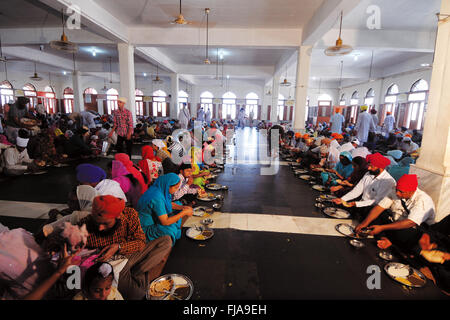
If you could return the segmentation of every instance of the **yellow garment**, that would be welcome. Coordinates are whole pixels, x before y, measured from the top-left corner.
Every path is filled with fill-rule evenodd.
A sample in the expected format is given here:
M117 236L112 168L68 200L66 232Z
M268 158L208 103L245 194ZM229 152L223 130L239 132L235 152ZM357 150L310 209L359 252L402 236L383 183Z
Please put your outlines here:
M124 300L122 296L119 291L115 287L111 287L111 291L106 300ZM74 300L89 300L81 290L73 299Z

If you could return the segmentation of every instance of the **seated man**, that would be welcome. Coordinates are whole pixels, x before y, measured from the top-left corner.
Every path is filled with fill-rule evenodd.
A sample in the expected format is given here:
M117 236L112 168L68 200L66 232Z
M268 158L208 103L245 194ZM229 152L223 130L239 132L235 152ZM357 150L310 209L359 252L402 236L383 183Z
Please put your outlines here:
M107 195L94 198L92 210L91 214L79 222L79 226L86 224L89 234L87 241L86 248L96 248L101 249L99 257L97 259L98 262L107 262L116 255L123 255L128 258L128 262L119 274L119 284L118 289L125 299L142 299L144 296L150 282L159 276L166 262L172 246L171 238L168 236L161 237L146 244L145 239L145 235L141 227L138 214L133 208L125 208L125 201L112 196Z
M388 246L383 244L388 240L406 251L411 251L420 238L421 234L417 227L423 224L430 225L434 223L435 215L435 207L433 201L430 196L418 188L418 181L416 175L404 174L397 183L396 190L390 193L375 206L364 221L356 227L356 232L368 227L371 230L370 235L376 235L380 234L385 236L379 244L385 248Z
M343 204L348 207L365 208L362 210L358 210L357 214L364 216L367 214L369 209L387 196L391 192L394 190L396 183L395 179L384 169L390 164L390 160L378 153L372 155L368 155L366 159L368 163L368 171L365 175L353 189L353 190L348 193L341 198L334 199L333 202L337 204ZM362 199L359 201L347 202L357 198L362 195Z
M0 163L0 167L5 175L14 176L18 176L23 174L27 172L35 172L45 164L36 160L30 159L27 150L28 140L29 142L28 134L26 131L21 129L16 139L16 145L5 149L1 156Z
M403 142L401 148L401 149L406 155L410 155L415 152L419 149L419 147L416 143L412 142L411 138L408 134L408 136L404 137L402 141Z

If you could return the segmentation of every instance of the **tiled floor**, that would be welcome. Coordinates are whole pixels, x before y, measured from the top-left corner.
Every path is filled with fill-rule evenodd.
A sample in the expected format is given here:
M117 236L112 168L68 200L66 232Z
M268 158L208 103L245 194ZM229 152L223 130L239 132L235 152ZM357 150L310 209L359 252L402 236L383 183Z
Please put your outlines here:
M366 285L368 265L378 265L381 269L386 263L377 257L378 250L374 241L368 240L364 248L357 250L349 245L348 240L335 231L335 224L352 221L327 218L314 207L315 199L320 193L312 190L308 184L296 178L285 162L280 162L275 175L261 175L261 168L268 167L268 163L258 162L256 142L257 132L247 129L236 132L237 147L243 149L243 158L227 164L216 182L229 186L229 192L219 192L225 196L221 210L212 215L215 236L206 242L193 241L185 236L185 230L194 224L199 224L202 218L192 217L185 224L182 236L174 246L163 273L175 272L187 275L193 282L195 289L192 299L402 299L410 300L421 299L445 299L444 295L431 283L420 289L406 289L391 280L382 272L382 290L369 290ZM41 225L49 209L65 207L68 192L75 183L75 167L50 169L47 175L21 177L0 182L0 223L13 227L24 227L29 230L34 230ZM93 162L105 169L110 158L97 160ZM140 146L135 146L133 159L137 161ZM229 154L234 157L236 149ZM208 206L212 203L199 203Z

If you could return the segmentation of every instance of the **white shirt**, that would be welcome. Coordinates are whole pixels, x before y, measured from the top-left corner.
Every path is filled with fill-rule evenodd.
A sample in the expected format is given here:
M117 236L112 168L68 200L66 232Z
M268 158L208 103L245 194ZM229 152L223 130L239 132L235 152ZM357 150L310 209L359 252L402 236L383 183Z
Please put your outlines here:
M92 129L96 128L96 125L94 120L96 117L95 115L90 112L86 111L83 111L79 114L81 114L83 125L89 127L87 128Z
M186 107L185 107L181 110L180 111L179 117L181 128L183 129L187 129L189 123L190 117L190 113L188 108Z
M338 148L339 152L341 152L341 153L346 151L351 153L351 152L356 149L355 148L351 142L349 142L344 144Z
M376 204L384 198L390 193L395 191L396 182L394 178L385 170L376 177L368 172L367 172L356 186L348 193L341 198L343 200L347 202L354 199L358 197L362 194L362 200L356 202L356 207L364 207L371 206Z
M339 113L334 113L330 119L330 123L332 123L331 128L331 132L334 133L339 133L339 135L342 131L342 125L345 121L345 119L343 115Z
M435 223L435 208L434 203L431 197L423 191L418 188L411 198L404 200L405 204L409 211L409 214L404 208L401 202L394 191L379 202L378 205L385 209L390 209L393 215L393 221L399 221L408 219L419 225L425 222L426 224L430 225Z
M361 112L363 113L360 113L356 124L354 129L357 131L357 139L362 143L367 142L368 138L368 135L369 131L374 131L376 130L375 125L371 116L371 115L366 112Z
M395 118L391 115L387 115L384 121L384 127L383 131L385 134L385 136L388 136L389 134L393 129L394 124L395 122Z
M4 151L2 155L1 168L13 169L18 170L25 170L28 168L27 164L33 163L33 159L30 159L26 149L23 150L25 151L19 152L16 147L11 147L4 150Z

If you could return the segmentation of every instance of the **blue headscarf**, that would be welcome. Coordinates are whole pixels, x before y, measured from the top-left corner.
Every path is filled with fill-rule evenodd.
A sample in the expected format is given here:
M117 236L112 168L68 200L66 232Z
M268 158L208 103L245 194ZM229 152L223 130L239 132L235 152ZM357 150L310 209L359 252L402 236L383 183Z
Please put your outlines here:
M400 160L403 154L404 153L400 150L391 150L387 152L387 155L391 156L396 160Z
M147 192L155 196L157 196L160 194L164 201L167 212L172 212L172 196L169 191L170 188L180 182L180 177L174 173L169 173L159 177L152 185Z
M340 156L342 156L348 159L349 160L349 164L345 166L339 161L335 168L336 171L346 179L351 175L353 171L353 167L351 163L352 161L352 157L350 153L351 152L345 151L340 153Z

